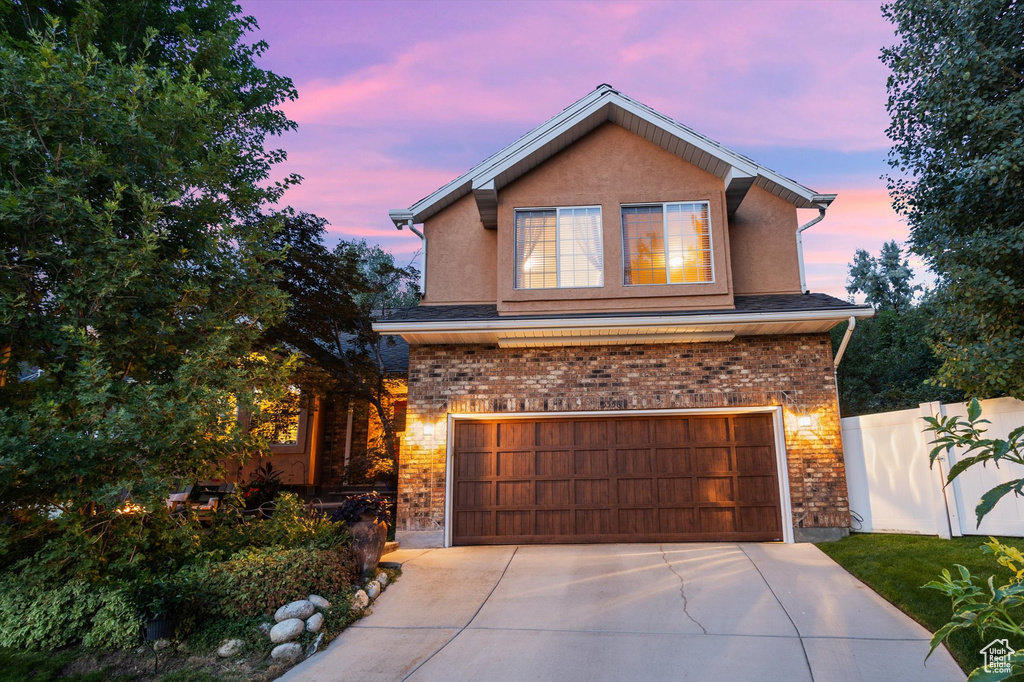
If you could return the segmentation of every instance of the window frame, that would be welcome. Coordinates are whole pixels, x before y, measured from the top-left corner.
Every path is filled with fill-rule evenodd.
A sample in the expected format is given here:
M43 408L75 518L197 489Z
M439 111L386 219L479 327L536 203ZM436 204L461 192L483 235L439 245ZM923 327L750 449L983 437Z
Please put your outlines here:
M677 200L662 202L643 202L620 204L620 241L622 252L622 286L627 287L662 286L696 286L716 284L715 253L712 224L711 202L707 200ZM707 228L709 260L711 277L708 281L688 282L672 282L667 246L668 242L667 227L665 218L668 206L682 204L703 204L707 210ZM662 240L665 247L665 265L666 283L627 283L627 251L625 241L625 233L622 210L628 208L654 207L659 206L662 210Z
M582 289L599 289L605 287L606 259L604 249L604 223L603 206L599 204L551 206L529 207L514 207L513 212L512 230L513 252L513 291L544 291ZM561 258L561 243L559 237L559 211L572 209L595 209L599 210L600 226L599 234L600 240L599 249L601 256L600 284L594 285L585 285L563 286L559 285L560 276L559 265ZM519 213L530 211L554 211L556 220L555 251L555 275L556 285L552 287L527 287L519 286L519 260L517 226Z

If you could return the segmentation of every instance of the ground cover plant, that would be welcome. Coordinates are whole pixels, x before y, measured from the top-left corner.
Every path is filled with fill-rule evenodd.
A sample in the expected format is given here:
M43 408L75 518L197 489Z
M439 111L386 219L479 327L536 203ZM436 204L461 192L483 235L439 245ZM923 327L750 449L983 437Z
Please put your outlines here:
M820 549L887 600L932 632L939 630L954 617L950 598L940 591L922 587L956 564L963 565L975 575L997 575L1005 581L1011 577L1010 570L997 564L991 555L979 551L988 538L976 536L968 536L946 540L931 536L892 534L854 534L842 540L818 545ZM974 630L961 630L951 633L945 644L959 665L968 673L984 663L979 650L996 636L995 630L986 640ZM1001 537L999 542L1024 550L1024 539ZM1017 618L1024 618L1024 607L1016 611Z

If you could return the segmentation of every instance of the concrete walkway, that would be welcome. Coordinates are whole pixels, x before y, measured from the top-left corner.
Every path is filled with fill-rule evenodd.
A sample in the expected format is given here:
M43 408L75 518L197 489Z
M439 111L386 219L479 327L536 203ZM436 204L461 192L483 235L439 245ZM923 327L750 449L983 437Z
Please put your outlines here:
M441 681L553 680L564 681L642 680L870 681L887 680L940 682L966 679L944 648L923 664L931 635L854 578L811 544L710 544L529 546L402 550L385 558L403 564L403 576L374 604L373 613L345 631L325 651L300 664L281 679L289 681Z

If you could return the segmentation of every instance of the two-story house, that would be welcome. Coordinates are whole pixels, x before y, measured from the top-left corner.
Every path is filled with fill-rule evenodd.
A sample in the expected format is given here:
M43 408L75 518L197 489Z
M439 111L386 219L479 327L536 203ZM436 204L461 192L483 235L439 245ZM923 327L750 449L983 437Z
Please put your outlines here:
M793 541L839 537L850 526L832 350L828 330L845 319L871 316L872 309L805 290L800 232L823 216L835 195L819 194L740 155L603 84L553 118L411 207L389 212L394 224L422 236L425 253L425 294L421 304L374 325L380 333L401 335L409 344L407 423L399 474L398 537L421 545L718 540ZM804 226L797 219L801 208L813 210Z

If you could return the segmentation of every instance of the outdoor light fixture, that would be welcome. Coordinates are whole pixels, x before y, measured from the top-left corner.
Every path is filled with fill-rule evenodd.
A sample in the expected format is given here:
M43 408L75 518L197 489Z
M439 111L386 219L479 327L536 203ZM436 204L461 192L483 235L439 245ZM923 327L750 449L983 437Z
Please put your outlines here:
M423 435L426 437L433 437L434 433L434 427L433 423L428 422L423 424Z
M798 426L802 429L806 428L810 428L812 424L812 418L808 415L803 415L798 418Z

